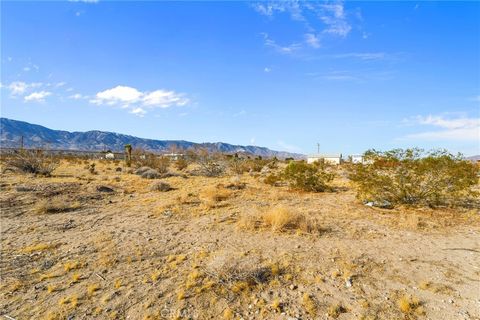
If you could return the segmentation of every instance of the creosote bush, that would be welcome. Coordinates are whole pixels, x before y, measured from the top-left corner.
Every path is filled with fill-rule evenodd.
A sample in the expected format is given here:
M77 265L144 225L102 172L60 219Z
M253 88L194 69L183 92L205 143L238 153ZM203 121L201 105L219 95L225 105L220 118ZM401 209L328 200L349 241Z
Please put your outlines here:
M213 153L206 150L199 150L196 154L195 158L200 168L200 174L209 177L217 177L222 175L225 171L225 167L224 162L220 154Z
M331 187L327 184L334 179L334 173L327 171L328 169L327 165L317 163L313 164L308 164L304 162L295 162L291 161L286 167L281 175L281 179L285 181L289 186L291 188L305 191L322 192L331 190Z
M59 160L50 155L48 155L41 150L21 150L6 158L5 161L6 167L12 167L21 171L25 173L29 173L47 176L50 176L53 171L57 168L59 164Z
M478 182L478 170L473 163L462 159L461 155L455 156L445 151L435 151L425 152L420 149L396 149L388 152L369 151L365 154L366 164L354 164L349 167L349 177L356 185L358 191L357 196L360 200L382 203L388 202L392 204L422 205L431 207L448 204L453 205L460 204L476 194L472 189Z

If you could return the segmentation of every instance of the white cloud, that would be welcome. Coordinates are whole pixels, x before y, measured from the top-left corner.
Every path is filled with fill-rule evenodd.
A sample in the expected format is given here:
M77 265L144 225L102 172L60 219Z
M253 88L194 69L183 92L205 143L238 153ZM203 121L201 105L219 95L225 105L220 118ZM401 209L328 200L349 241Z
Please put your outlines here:
M40 91L38 92L34 92L24 97L24 101L28 102L30 101L43 102L45 98L51 95L51 92L45 91Z
M347 36L352 29L346 18L344 7L343 3L340 2L335 4L326 4L319 6L323 9L320 13L320 19L327 27L323 31L324 33L328 33L343 37Z
M20 81L15 81L5 86L4 87L8 89L12 95L21 95L25 93L29 89L38 87L42 85L42 83L28 83Z
M305 40L307 44L314 48L319 48L320 46L320 41L318 37L314 34L312 33L308 33L306 34L305 35Z
M480 118L470 118L465 116L454 118L449 118L445 116L437 115L429 115L427 116L419 116L409 119L403 121L405 123L439 128L437 130L433 130L407 135L406 138L420 140L447 140L470 141L480 141Z
M190 99L185 98L183 94L179 94L172 91L158 90L149 93L145 93L143 100L143 104L146 106L155 106L163 108L167 108L173 105L182 106L187 105Z
M268 73L272 71L271 68L267 67L265 67L264 70L264 72Z
M190 101L184 94L169 90L160 89L149 92L142 92L135 88L126 86L120 86L119 86L99 92L95 96L95 98L90 100L90 102L98 105L118 106L122 108L129 109L130 113L142 116L147 113L146 109L161 108L168 108L174 106L183 106L189 103Z
M84 96L78 93L72 95L71 94L68 98L72 99L77 100L84 98Z
M138 101L143 93L134 88L125 86L116 86L116 87L102 91L97 93L95 99L92 100L93 103L98 104L103 104L114 105L120 103L128 104L133 103Z
M143 109L139 107L133 109L129 112L140 117L143 117L146 113L147 112Z

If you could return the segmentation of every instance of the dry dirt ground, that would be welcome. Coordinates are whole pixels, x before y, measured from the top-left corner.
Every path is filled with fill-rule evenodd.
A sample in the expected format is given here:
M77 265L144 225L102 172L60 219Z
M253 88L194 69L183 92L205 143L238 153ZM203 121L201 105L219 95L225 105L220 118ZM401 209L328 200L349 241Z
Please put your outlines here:
M151 190L151 186L161 180L149 180L116 168L120 165L110 162L97 162L97 174L90 174L84 164L63 162L52 177L46 178L10 173L1 174L1 262L0 315L7 319L334 319L480 319L480 216L477 210L427 209L397 208L390 210L367 207L356 200L354 191L346 181L338 180L339 191L327 193L300 193L264 184L248 173L232 180L232 176L213 178L194 176L161 178L175 189L165 192ZM312 230L288 227L279 230L255 220L247 229L240 221L242 216L253 217L278 206L284 210L303 214L316 224ZM105 192L100 186L110 187L114 192Z

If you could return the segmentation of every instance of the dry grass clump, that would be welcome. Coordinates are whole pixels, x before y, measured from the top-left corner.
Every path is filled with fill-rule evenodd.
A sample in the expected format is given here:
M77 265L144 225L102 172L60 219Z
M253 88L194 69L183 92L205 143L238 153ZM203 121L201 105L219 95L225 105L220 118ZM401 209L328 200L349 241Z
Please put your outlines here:
M284 232L291 230L295 230L307 233L313 233L321 231L321 228L318 220L308 215L283 206L277 206L270 208L264 212L247 211L241 215L237 223L239 227L243 229L252 230L261 227L269 228L273 231Z
M226 200L232 195L231 191L222 187L209 187L205 189L199 194L200 201L201 200L207 207L212 208L218 206L219 203Z
M303 293L305 294L302 297L302 304L305 309L309 315L316 316L318 309L316 301L314 300L312 296L307 293Z
M63 196L58 196L48 199L43 199L39 201L35 207L35 212L39 214L57 213L73 211L77 209L81 206L80 202L76 201L70 201L67 197Z
M341 313L343 313L347 311L342 305L337 303L338 304L333 304L329 306L327 313L330 317L337 318L339 317Z
M422 306L420 300L416 297L407 295L403 295L397 302L399 308L402 313L407 314L412 314L423 315L425 312Z
M28 246L20 250L23 253L31 253L37 251L43 251L53 249L58 245L53 244L41 243L38 244L29 246Z

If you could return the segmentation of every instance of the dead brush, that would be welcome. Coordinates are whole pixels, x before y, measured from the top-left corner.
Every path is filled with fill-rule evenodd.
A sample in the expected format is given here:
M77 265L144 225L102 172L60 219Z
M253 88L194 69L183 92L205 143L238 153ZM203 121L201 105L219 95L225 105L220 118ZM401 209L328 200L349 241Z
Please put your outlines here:
M272 207L263 212L255 211L248 211L241 214L237 224L241 229L253 230L262 227L269 228L273 231L280 232L287 232L290 230L295 230L299 232L310 233L317 233L322 231L320 223L317 219L302 212L298 212L292 209L282 206L275 206L277 207Z
M240 257L229 254L222 254L214 257L206 266L203 272L212 281L218 289L225 289L232 293L236 294L241 292L246 291L255 286L269 282L271 278L276 277L272 273L272 269L267 266L263 266L259 258L254 256Z
M231 197L232 193L230 190L226 189L222 186L219 186L215 187L209 187L203 190L199 195L199 197L202 202L207 208L211 208L218 207L220 203L226 200Z
M58 166L60 162L59 159L47 154L41 150L21 150L6 158L5 161L6 169L13 168L20 171L24 173L28 173L41 175L46 176L50 176L52 173Z
M79 201L71 201L68 197L64 196L58 196L48 199L43 199L38 202L35 207L35 212L38 214L46 214L66 212L73 211L78 209L82 206Z

